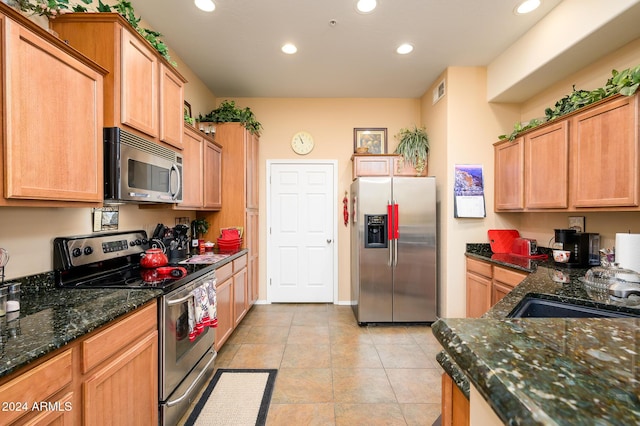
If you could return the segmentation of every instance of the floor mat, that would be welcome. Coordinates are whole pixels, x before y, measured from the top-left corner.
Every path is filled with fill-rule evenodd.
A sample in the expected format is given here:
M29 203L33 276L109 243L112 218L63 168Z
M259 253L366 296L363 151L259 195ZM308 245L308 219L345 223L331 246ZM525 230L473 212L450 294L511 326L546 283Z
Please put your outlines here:
M277 369L218 369L185 424L190 425L242 426L265 425L269 406L277 373Z

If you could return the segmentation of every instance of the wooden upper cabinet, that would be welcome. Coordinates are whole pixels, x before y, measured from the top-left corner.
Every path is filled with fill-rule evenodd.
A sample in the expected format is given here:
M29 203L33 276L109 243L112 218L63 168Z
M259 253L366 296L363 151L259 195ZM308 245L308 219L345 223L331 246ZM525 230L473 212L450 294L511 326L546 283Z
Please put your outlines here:
M161 63L160 68L160 140L182 150L183 143L184 111L183 107L184 103L184 82L167 66Z
M246 161L247 163L246 168L247 178L246 176L247 188L246 190L247 194L246 207L249 209L257 209L259 204L258 179L259 166L258 165L258 137L248 132L247 131L246 138L247 147L246 150Z
M189 125L184 125L184 147L182 152L184 165L183 172L183 201L174 208L178 209L203 210L219 210L222 205L222 150L211 138Z
M0 14L2 25L2 59L4 66L0 71L3 96L3 111L2 130L4 147L2 165L4 169L4 198L0 197L2 205L59 205L66 202L99 203L103 198L103 156L102 139L103 117L103 76L106 71L62 44L47 33L15 18L11 19Z
M527 209L544 208L568 208L569 162L569 122L562 121L557 123L526 134L524 139L525 191L525 205Z
M495 210L524 210L524 142L522 136L512 141L501 142L494 145L495 165L495 181L494 185L495 189Z
M125 126L134 133L151 140L165 143L177 148L182 149L184 86L186 79L170 64L140 35L131 26L126 20L116 13L70 13L62 15L51 21L51 27L74 48L83 53L110 71L105 81L104 125L108 127L115 126Z
M422 172L418 174L415 168L407 163L401 155L393 154L354 154L352 157L353 164L352 169L352 178L378 176L407 176L411 177L426 176L428 168L426 166Z
M214 143L206 140L203 147L204 177L204 194L203 207L208 210L219 210L222 206L222 181L221 177L222 155L222 149Z
M158 136L158 91L158 75L159 71L158 60L155 53L144 43L123 27L120 29L122 42L121 55L122 64L121 69L121 119L122 123L141 131L152 137Z
M196 209L203 206L203 163L202 152L204 143L204 139L195 129L185 126L184 136L183 159L183 200L178 207L183 208L192 208Z
M638 95L630 97L620 97L573 116L571 120L571 152L572 172L571 176L572 204L576 207L638 207Z

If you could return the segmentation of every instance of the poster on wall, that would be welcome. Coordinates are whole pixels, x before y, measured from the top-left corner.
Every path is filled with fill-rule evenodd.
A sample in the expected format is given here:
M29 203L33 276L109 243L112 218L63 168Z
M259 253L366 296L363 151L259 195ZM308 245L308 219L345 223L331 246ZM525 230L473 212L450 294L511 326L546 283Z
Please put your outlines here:
M454 218L482 218L486 217L483 177L483 169L482 165L455 165L454 192Z

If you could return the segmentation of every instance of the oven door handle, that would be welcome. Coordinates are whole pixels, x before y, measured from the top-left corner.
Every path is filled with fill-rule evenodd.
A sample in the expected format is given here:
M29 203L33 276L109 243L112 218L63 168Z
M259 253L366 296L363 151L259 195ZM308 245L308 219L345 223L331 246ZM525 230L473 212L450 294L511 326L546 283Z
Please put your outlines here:
M171 407L178 404L188 397L197 384L200 380L207 372L209 367L214 361L217 357L217 353L213 351L213 357L210 359L202 370L184 393L183 395L176 399L166 402L166 406Z
M189 293L188 295L181 298L169 300L168 299L166 303L168 306L172 306L177 305L183 303L189 299L190 298L194 298L194 304L195 302L195 295L194 297L193 293Z

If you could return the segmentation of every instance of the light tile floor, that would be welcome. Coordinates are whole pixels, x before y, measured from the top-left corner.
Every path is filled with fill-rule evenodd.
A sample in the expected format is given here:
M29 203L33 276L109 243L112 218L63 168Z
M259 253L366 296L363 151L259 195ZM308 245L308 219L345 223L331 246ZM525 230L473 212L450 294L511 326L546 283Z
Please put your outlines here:
M290 425L432 425L439 416L441 409L441 368L434 358L441 349L429 326L420 325L358 326L350 306L338 306L330 304L272 304L254 306L218 354L217 368L278 368L278 373L267 420L267 426Z

